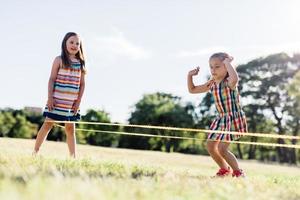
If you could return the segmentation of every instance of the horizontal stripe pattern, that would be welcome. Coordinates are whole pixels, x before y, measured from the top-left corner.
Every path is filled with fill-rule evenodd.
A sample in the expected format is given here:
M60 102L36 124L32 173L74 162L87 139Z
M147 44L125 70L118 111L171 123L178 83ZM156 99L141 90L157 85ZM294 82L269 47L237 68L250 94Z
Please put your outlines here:
M210 128L211 130L226 131L247 132L247 126L246 117L241 107L239 93L237 89L238 88L232 89L228 86L228 81L229 80L225 79L218 84L214 82L211 87L211 92L213 96L218 115L211 124ZM231 141L239 139L241 135L224 134L216 133L211 133L208 135L208 139L226 141Z
M72 109L73 106L78 97L79 92L80 88L81 70L81 64L77 62L73 62L70 67L59 68L57 76L54 85L53 94L54 106L53 110L49 111L47 105L44 111L44 116L57 120L61 120L74 121L80 118L79 112L77 115L74 115L74 111Z
M80 119L80 115L79 114L71 116L65 116L57 114L50 112L44 112L43 116L46 117L50 118L54 120L65 121L76 121Z

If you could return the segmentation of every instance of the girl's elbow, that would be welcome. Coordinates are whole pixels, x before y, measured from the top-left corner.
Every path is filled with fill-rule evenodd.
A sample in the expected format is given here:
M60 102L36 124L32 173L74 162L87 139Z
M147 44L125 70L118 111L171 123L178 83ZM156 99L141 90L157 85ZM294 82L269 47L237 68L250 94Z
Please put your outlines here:
M235 72L233 76L233 79L238 82L239 81L239 77L237 72Z
M234 83L237 84L239 81L239 77L238 76L234 79Z
M234 80L229 81L228 85L229 85L230 88L235 88L236 87L238 83L238 79Z
M238 82L238 79L233 79L232 82L235 86Z
M239 79L238 74L236 77L236 80L238 83Z
M189 93L193 94L200 93L198 92L194 89L189 89Z
M194 88L188 87L188 89L189 93L194 94Z
M238 76L232 76L229 78L230 82L235 83L237 83L239 80Z

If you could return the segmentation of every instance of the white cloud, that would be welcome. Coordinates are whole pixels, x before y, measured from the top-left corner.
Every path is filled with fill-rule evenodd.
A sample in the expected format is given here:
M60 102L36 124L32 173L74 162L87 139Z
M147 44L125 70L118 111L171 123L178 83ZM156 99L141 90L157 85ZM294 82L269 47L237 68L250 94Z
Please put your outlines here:
M205 56L210 55L216 52L222 52L228 50L224 47L208 47L210 48L206 48L193 51L182 51L177 54L177 57L192 57Z
M263 57L267 56L271 54L279 53L283 52L288 54L291 56L295 53L299 53L300 51L300 44L299 42L296 42L292 43L287 43L264 45L253 45L245 46L237 48L233 48L232 51L233 55L237 55L235 57L237 62L239 63L243 63L248 62L253 59L255 59L259 57Z
M296 42L292 43L288 43L270 44L262 45L258 44L242 46L238 47L239 46L227 48L223 47L210 47L197 50L193 51L182 51L176 54L177 56L175 57L183 58L187 58L198 57L203 56L208 57L214 53L217 52L226 52L233 55L235 59L235 62L240 63L242 63L254 59L258 57L265 56L276 53L284 52L290 55L290 56L295 53L300 53L300 42Z
M150 51L145 50L144 48L137 45L127 39L122 32L118 32L113 35L107 36L100 36L96 38L96 51L100 53L107 58L115 59L118 57L125 57L131 60L135 60L146 59L150 57L151 57L151 55Z
M274 53L283 52L291 54L297 52L299 52L300 48L300 43L298 42L294 42L296 43L286 43L271 45L260 45L254 46L256 45L245 47L245 49L250 50L254 50L258 51L262 54L270 54Z

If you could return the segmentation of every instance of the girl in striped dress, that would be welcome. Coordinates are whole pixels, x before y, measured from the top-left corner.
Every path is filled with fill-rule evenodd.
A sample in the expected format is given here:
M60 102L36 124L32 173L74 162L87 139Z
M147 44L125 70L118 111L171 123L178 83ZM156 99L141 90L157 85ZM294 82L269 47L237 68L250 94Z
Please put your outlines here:
M188 73L188 88L190 93L201 93L210 91L212 93L218 114L210 126L210 130L243 132L247 132L247 124L245 115L240 105L239 94L237 89L238 79L238 75L236 71L231 65L232 57L225 53L215 53L210 57L209 61L212 78L204 84L195 86L192 77L198 74L200 68L198 67ZM211 133L208 135L207 148L210 155L220 168L216 175L222 177L232 174L233 177L244 177L245 175L243 171L239 167L238 162L235 156L228 148L231 141L239 139L241 135L220 133Z
M62 48L61 55L55 58L52 67L50 78L48 84L48 100L43 115L46 117L44 122L37 135L33 154L36 155L39 150L41 145L52 128L55 120L62 121L75 121L80 119L79 108L85 87L85 61L82 49L82 44L78 34L69 31L65 36L62 42ZM75 127L74 123L65 123L66 140L68 145L70 156L75 158L76 154L76 146Z

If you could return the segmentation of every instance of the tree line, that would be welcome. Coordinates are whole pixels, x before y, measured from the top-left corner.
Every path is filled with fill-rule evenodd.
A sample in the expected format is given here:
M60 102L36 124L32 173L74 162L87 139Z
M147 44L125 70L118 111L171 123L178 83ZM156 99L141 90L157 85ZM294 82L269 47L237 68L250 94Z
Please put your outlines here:
M268 133L284 135L300 136L300 54L288 55L284 53L279 53L255 59L247 63L236 66L240 77L239 88L242 99L243 108L247 117L249 132ZM137 128L130 127L95 125L81 124L76 127L89 131L77 130L76 135L78 143L102 146L174 152L208 155L205 146L205 139L207 135L203 133ZM164 126L208 129L211 121L216 115L211 94L207 93L198 106L192 102L183 102L180 97L172 94L158 92L151 94L145 94L135 105L128 120L128 124L140 124ZM0 137L35 138L38 130L44 121L42 114L23 109L19 110L4 107L0 112ZM254 159L264 161L272 161L295 164L300 161L299 149L267 147L263 146L233 144L231 148L240 159ZM110 115L107 111L89 109L83 117L81 121L104 122L111 123ZM115 134L110 132L130 132L163 135L194 137L203 140L199 141L149 137L143 137ZM298 140L274 139L248 136L242 138L241 141L262 142L269 142L281 144L297 144ZM55 127L48 136L47 140L62 141L66 139L62 128ZM92 130L108 131L99 133Z

